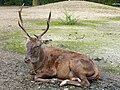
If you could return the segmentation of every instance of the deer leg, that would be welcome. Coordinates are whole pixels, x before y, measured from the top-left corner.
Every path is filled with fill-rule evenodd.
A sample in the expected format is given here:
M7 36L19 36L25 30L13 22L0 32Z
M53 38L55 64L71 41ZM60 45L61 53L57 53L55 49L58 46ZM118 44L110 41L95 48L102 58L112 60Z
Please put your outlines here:
M78 78L71 78L71 80L80 82L82 81Z
M42 75L35 75L34 77L34 81L37 81L47 83L55 83L50 79L44 79L40 76Z
M75 79L74 77L74 80L77 80L78 80L78 81L68 80L69 79L63 80L55 78L51 79L44 79L39 77L39 75L35 75L34 80L39 82L50 83L55 84L57 82L61 82L60 85L61 86L68 85L81 86L80 82L79 81L78 79L77 78Z
M70 78L70 80L67 79L62 81L60 84L60 86L63 86L68 84L71 85L77 86L81 86L80 82L81 84L81 80L78 78Z
M73 61L71 62L70 63L70 67L73 74L74 75L80 79L82 81L80 83L82 87L86 87L90 86L90 84L86 76L86 71L82 68L84 67L80 67L81 63L77 61Z
M50 83L55 84L55 83L54 79L47 79L39 78L35 77L34 80L40 82L46 83Z
M81 86L80 82L79 81L75 81L66 79L67 80L63 80L60 84L60 86L68 85Z
M62 82L63 80L55 78L49 79L44 79L39 77L39 75L35 75L34 77L34 81L42 82L46 83L50 83L55 84L57 82Z
M90 86L90 84L86 76L83 72L80 72L83 70L78 69L74 69L74 71L72 71L75 76L79 78L73 78L73 80L77 80L81 85L81 86L86 87Z
M43 72L41 73L37 73L36 76L40 78L47 79L48 79L56 77L56 74L51 72Z
M89 81L88 81L86 76L84 75L80 75L78 76L81 80L81 84L83 87L87 87L91 85L90 84Z

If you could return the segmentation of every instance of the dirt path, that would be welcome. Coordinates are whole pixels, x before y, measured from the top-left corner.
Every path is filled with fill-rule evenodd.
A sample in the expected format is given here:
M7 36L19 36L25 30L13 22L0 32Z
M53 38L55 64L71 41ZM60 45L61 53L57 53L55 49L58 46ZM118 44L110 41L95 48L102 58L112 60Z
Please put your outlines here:
M71 86L69 86L59 87L57 82L56 85L50 84L43 84L39 82L30 82L30 77L28 74L30 67L31 66L27 66L23 61L24 55L19 54L6 51L0 49L0 90L79 90L82 88ZM62 13L64 9L74 12L75 16L79 16L79 18L84 19L98 19L108 17L115 17L120 16L120 8L116 8L108 6L103 6L99 4L90 3L80 2L77 1L73 2L62 2L54 4L50 4L43 6L33 7L25 8L23 12L24 19L33 19L46 18L48 14L49 11L51 10L53 14L51 18L56 19L63 16L63 13ZM17 12L19 7L0 7L0 33L2 36L3 32L9 32L13 31L18 30L17 19L18 21L18 14ZM98 82L93 82L90 88L85 89L88 90L120 90L120 76L109 73L102 72L101 75L101 80L96 81ZM0 42L1 44L1 40Z

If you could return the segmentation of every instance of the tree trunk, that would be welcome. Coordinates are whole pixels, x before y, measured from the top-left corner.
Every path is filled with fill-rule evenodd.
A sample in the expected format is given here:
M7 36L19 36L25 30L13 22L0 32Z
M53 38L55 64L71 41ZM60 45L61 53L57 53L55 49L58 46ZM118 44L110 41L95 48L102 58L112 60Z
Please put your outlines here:
M38 0L33 0L32 4L34 5L32 6L37 6L38 4Z

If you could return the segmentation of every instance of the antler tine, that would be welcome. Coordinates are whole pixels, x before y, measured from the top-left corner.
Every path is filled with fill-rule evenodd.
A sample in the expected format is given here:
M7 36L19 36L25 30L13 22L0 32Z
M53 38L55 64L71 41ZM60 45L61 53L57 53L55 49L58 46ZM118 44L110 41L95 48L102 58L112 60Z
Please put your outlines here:
M22 10L24 6L24 3L23 3L20 10L18 11L20 20L23 27L23 21L21 15Z
M49 27L50 20L51 16L51 11L50 11L47 23L47 28L45 30L39 37L40 38L48 31Z
M21 14L22 10L24 6L24 2L20 10L18 11L19 15L20 22L18 20L18 24L22 30L26 33L29 38L31 38L31 37L27 32L23 26L23 22ZM19 23L21 22L21 24Z

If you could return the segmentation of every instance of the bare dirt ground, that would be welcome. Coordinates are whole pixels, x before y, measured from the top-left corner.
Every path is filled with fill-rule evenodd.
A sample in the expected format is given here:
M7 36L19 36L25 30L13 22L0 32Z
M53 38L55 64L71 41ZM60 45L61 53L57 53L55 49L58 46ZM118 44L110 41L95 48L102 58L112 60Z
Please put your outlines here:
M72 86L68 86L60 87L59 86L57 82L56 85L50 84L45 84L38 82L32 82L30 81L30 77L28 73L29 71L29 67L31 67L23 63L24 56L20 54L2 50L1 48L0 50L0 90L81 90L81 88ZM73 1L69 2L65 1L67 2L62 2L54 4L50 4L41 6L33 7L26 7L24 10L24 14L23 12L24 19L34 19L45 18L48 16L48 12L51 10L53 14L52 17L52 19L56 19L63 16L63 12L65 9L74 12L75 17L76 16L79 16L79 18L84 19L98 19L107 17L111 17L120 16L120 8L113 7L109 6L104 6L100 4L97 4L89 2L80 2L76 1L72 2ZM18 15L17 10L18 12L19 7L0 7L0 33L2 37L3 32L9 32L13 31L18 30L18 26L17 23L18 19ZM103 72L101 74L101 79L96 82L93 82L91 86L85 90L120 90L120 75L115 75L111 73ZM1 44L1 40L0 42Z

